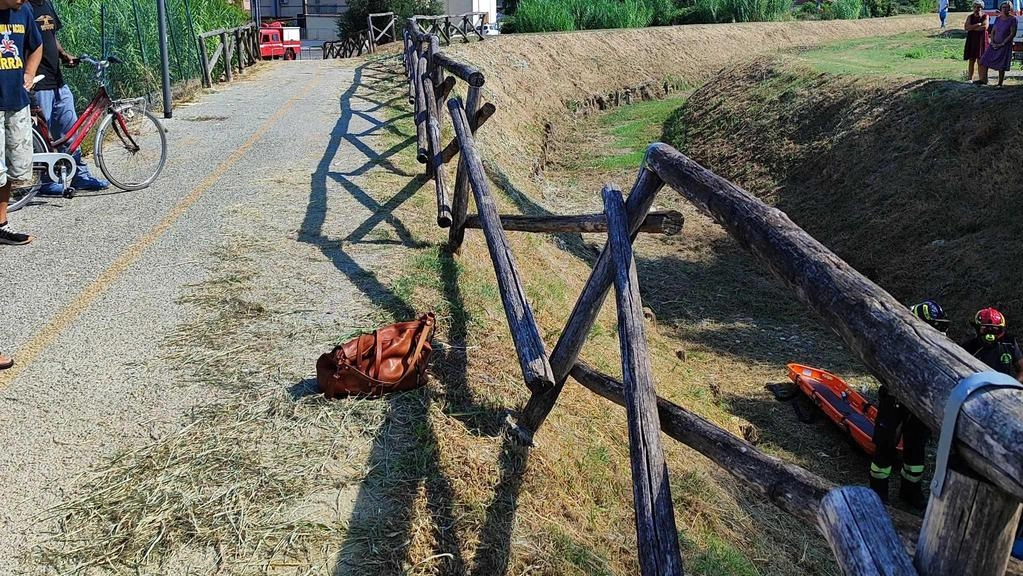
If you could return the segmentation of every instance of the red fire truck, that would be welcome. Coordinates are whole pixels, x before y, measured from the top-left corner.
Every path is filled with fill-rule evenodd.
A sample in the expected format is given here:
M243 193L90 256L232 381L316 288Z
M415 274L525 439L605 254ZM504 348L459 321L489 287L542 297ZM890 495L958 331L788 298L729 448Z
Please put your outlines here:
M262 59L277 59L294 60L301 52L300 27L285 27L281 22L273 22L263 25L260 29L260 55Z

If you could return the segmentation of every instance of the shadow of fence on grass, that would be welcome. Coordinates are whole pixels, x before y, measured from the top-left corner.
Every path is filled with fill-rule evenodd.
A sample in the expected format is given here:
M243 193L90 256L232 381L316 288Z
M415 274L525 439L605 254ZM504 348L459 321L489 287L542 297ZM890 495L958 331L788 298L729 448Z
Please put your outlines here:
M384 283L348 250L352 246L386 244L422 251L435 250L445 313L441 317L448 342L435 348L432 371L442 393L431 387L389 397L385 422L377 432L349 520L348 534L337 557L335 574L369 573L380 574L404 573L412 566L427 562L444 574L465 574L470 572L459 538L466 528L459 524L454 487L443 469L441 440L429 417L439 406L474 434L492 436L500 433L504 414L499 408L477 401L467 382L466 338L468 317L463 305L458 266L452 255L416 237L394 212L424 187L426 179L403 171L391 158L415 146L415 138L402 132L397 123L409 116L398 103L403 96L389 97L395 90L387 85L395 77L384 63L371 62L356 68L354 80L339 100L340 115L311 181L310 196L299 240L317 247L370 301L394 319L404 321L417 315L413 305ZM512 457L503 459L499 494L481 537L489 564L472 568L473 573L492 574L494 550L502 550L500 563L506 566L512 518L522 466ZM356 181L372 170L383 170L409 181L389 198L380 202ZM371 215L349 232L327 230L327 217L330 210L345 210L352 199ZM374 148L377 135L394 135L400 142L378 153ZM376 240L371 233L381 225L390 226L398 240ZM334 166L354 152L365 157L353 166Z

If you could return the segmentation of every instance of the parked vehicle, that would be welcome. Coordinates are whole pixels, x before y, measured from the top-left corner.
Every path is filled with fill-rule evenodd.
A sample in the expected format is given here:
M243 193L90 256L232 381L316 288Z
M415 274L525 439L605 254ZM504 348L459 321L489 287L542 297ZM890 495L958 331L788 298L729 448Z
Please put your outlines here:
M481 30L481 34L484 36L493 36L500 35L500 30L498 24L491 24L487 23L482 25Z
M285 27L281 22L273 22L260 27L260 57L265 60L282 58L286 60L294 60L301 52L300 27Z

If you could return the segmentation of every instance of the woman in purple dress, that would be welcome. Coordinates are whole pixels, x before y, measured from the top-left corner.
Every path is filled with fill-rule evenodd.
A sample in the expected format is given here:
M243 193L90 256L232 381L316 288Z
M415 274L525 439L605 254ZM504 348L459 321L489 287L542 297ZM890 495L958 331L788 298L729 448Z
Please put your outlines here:
M973 0L973 12L967 16L964 27L967 33L963 59L968 61L968 82L973 80L975 65L982 56L988 44L987 29L987 16L982 13L984 5L983 0Z
M1011 67L1013 42L1017 29L1017 22L1015 16L1011 15L1011 3L1006 0L999 5L1000 12L990 29L991 41L980 61L980 79L974 82L982 85L988 83L987 73L988 69L997 69L999 74L998 83L999 88L1003 84L1005 73Z

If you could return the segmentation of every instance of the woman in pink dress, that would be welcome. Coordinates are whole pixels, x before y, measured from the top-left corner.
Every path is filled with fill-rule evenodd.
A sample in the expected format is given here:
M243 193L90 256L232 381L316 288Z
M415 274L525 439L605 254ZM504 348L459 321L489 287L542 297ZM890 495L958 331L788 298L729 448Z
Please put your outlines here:
M994 69L999 71L998 86L1002 86L1005 74L1011 67L1013 42L1017 29L1017 22L1015 16L1011 15L1011 3L1006 0L999 5L1000 13L990 28L991 41L980 60L980 79L974 82L982 85L988 83L988 69Z
M975 65L982 56L988 44L987 27L987 16L982 13L984 5L983 0L973 0L973 12L967 16L964 27L967 33L963 59L968 61L968 82L973 80Z

